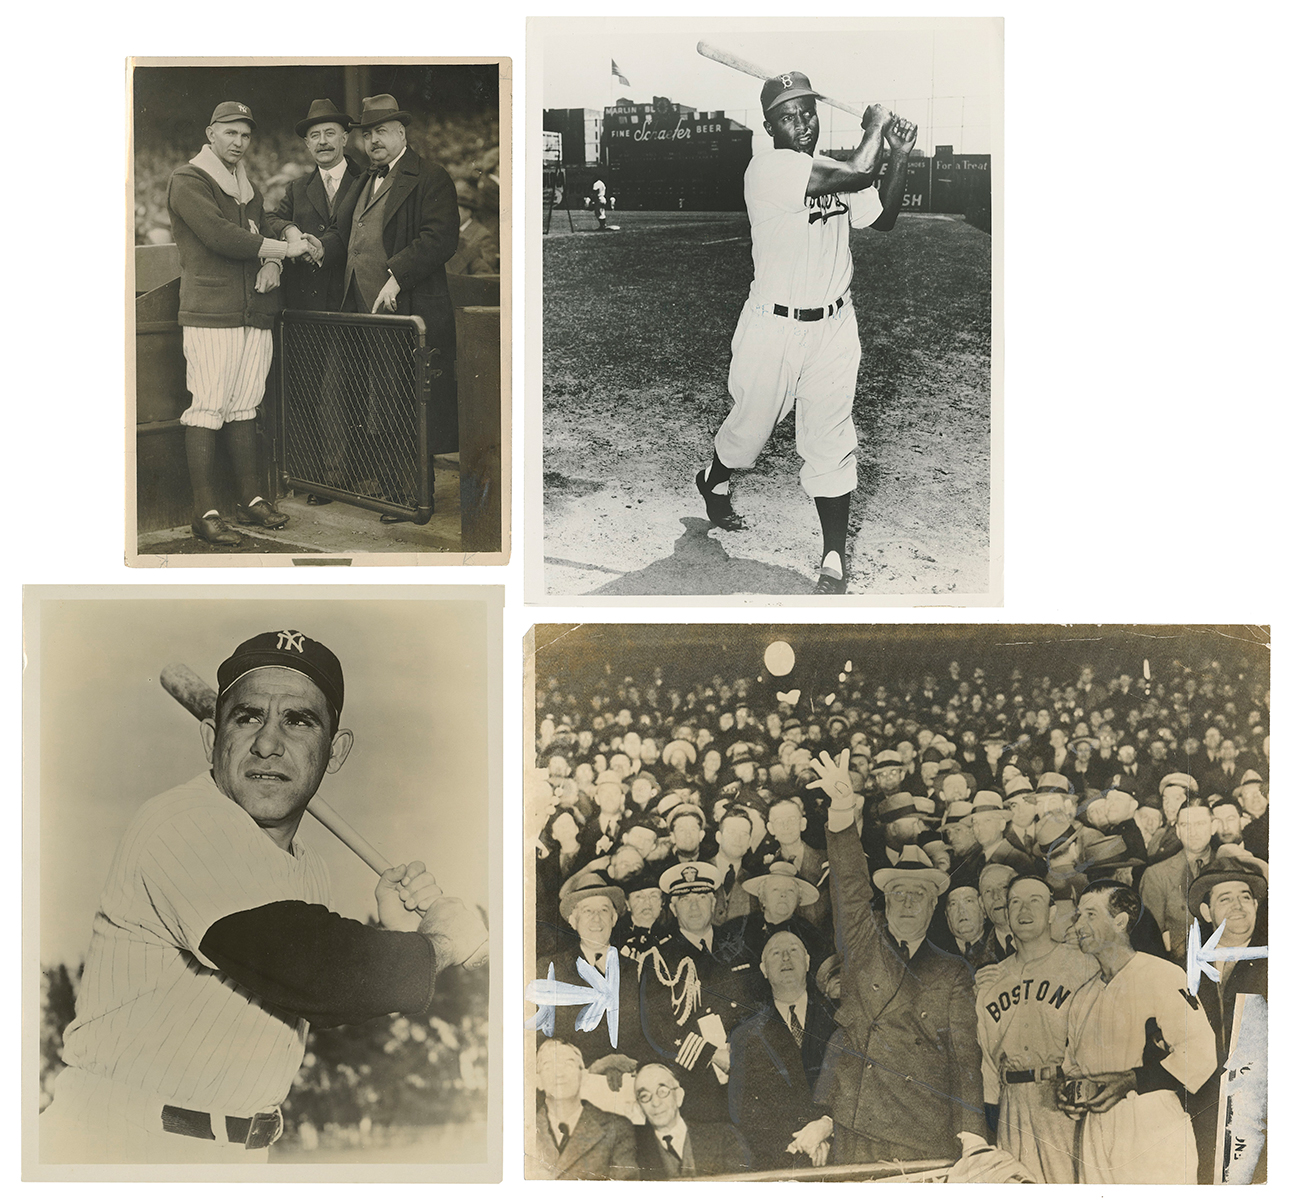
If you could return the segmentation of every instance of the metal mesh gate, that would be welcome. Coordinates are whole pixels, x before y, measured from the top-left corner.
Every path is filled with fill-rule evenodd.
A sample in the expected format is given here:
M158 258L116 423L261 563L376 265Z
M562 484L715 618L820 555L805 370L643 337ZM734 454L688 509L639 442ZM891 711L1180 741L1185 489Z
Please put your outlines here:
M425 327L420 317L286 311L281 323L280 382L282 468L286 485L378 511L409 517L424 525L433 513L434 475L428 424L429 381L441 373L430 364L440 351L426 348Z

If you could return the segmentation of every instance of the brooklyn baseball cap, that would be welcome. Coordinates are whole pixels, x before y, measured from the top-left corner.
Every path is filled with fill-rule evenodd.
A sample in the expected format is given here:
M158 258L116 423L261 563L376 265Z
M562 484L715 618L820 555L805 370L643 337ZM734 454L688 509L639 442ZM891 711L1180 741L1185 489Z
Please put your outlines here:
M219 697L223 697L236 681L251 671L265 667L280 667L295 671L312 680L319 688L329 706L334 722L339 719L344 697L344 683L342 669L338 659L325 645L295 630L285 629L260 634L242 643L219 667L217 677Z
M799 72L787 72L767 79L762 89L760 97L762 109L765 115L778 105L792 99L805 96L819 98L819 94L814 91L807 76Z
M246 121L255 130L256 123L248 106L237 101L226 101L220 103L213 112L209 124L237 121Z

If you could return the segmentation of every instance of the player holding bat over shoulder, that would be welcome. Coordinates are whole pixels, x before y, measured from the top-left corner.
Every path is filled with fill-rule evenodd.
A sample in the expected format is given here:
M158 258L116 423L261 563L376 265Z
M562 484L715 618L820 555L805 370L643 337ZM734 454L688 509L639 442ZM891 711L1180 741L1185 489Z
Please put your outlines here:
M803 462L799 481L818 509L823 538L816 593L843 594L847 591L846 550L850 497L857 484L857 434L852 415L861 350L851 293L853 270L850 229L892 230L903 200L907 162L916 140L916 125L875 104L864 111L862 140L844 161L815 153L820 131L816 93L804 73L789 72L767 79L760 93L766 131L773 140L773 151L753 157L745 173L744 190L751 227L754 278L733 338L728 385L733 407L715 437L712 462L695 477L710 522L731 532L747 527L732 505L729 483L733 471L752 467L776 426L796 406L796 448ZM885 151L890 159L887 174L877 186Z
M480 916L458 899L443 896L421 863L400 864L381 874L376 890L379 929L331 912L327 867L297 832L302 816L326 774L341 770L354 742L353 732L339 725L345 691L341 664L326 646L293 629L260 634L241 644L219 668L215 714L200 726L209 770L143 804L119 843L96 914L74 1021L67 1029L54 1101L41 1117L42 1154L48 1160L92 1162L263 1162L282 1129L281 1105L302 1063L310 1025L335 1026L394 1012L417 1015L429 1009L438 971L467 960L488 936Z

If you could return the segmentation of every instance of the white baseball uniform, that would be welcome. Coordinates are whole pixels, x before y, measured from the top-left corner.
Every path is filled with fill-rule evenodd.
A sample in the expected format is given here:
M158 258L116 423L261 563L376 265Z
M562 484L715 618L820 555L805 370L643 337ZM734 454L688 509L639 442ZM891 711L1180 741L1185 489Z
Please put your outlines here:
M280 849L242 808L221 793L208 772L147 802L136 814L118 846L97 912L74 1020L65 1033L63 1056L67 1066L56 1081L55 1100L41 1120L42 1138L57 1129L80 1161L255 1161L268 1153L162 1132L163 1105L212 1114L211 1125L220 1138L225 1116L246 1117L273 1109L284 1100L302 1062L309 1025L304 1019L266 1004L218 969L199 949L204 935L221 917L288 899L328 907L330 889L325 863L297 837L290 854ZM84 1157L83 1145L92 1145L110 1158Z
M796 447L804 461L799 480L810 497L840 496L855 490L857 437L852 413L861 348L850 293L853 274L850 229L869 227L884 211L875 186L855 193L809 197L806 193L814 157L794 150L778 149L754 157L745 173L745 197L751 225L754 279L733 338L728 386L734 405L715 437L715 454L725 466L740 469L752 466L779 420L796 407Z
M1069 1077L1130 1070L1142 1065L1147 1036L1160 1037L1167 1052L1160 1065L1194 1093L1216 1068L1215 1037L1197 1000L1188 994L1185 972L1173 963L1139 951L1106 985L1098 973L1075 992L1068 1013L1068 1046L1063 1069ZM1081 1118L1077 1135L1078 1182L1097 1184L1144 1183L1196 1183L1198 1155L1189 1118L1174 1091L1158 1090L1143 1094L1132 1092L1105 1113L1088 1113Z
M1056 942L1046 954L1025 964L1016 952L1004 960L990 986L980 988L976 1000L978 1037L981 1049L985 1102L1001 1105L997 1129L998 1145L1029 1168L1039 1181L1047 1183L1075 1183L1074 1123L1057 1107L1055 1069L1063 1063L1068 1029L1067 1009L1076 990L1099 969L1095 960L1071 946ZM1009 1081L1005 1074L1029 1072L1045 1075L1030 1081Z
M264 396L266 379L272 362L272 330L246 326L228 328L183 326L183 343L186 365L186 385L192 396L192 404L179 416L182 425L218 430L227 422L253 419Z

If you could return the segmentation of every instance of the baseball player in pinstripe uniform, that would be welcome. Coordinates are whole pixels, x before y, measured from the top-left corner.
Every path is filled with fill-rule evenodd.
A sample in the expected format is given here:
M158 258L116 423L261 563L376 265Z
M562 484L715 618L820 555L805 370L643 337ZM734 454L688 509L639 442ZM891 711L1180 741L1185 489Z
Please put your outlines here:
M219 668L216 716L201 725L209 771L144 803L119 843L97 911L74 1020L63 1037L66 1068L57 1078L54 1101L40 1119L44 1161L107 1162L263 1162L283 1126L279 1109L301 1064L310 1025L332 1026L394 1012L423 1013L431 1002L437 971L464 960L485 937L483 922L459 900L443 897L421 863L401 864L382 875L376 889L380 929L329 912L329 881L324 863L297 834L297 826L324 776L341 768L354 741L350 730L338 727L345 689L340 663L328 648L293 629L263 633L241 644Z
M850 495L856 486L857 437L852 415L861 347L851 299L853 264L849 238L851 228L893 229L903 197L907 160L916 140L916 126L877 104L867 110L863 140L845 161L815 154L819 131L815 92L805 74L790 72L767 79L761 93L764 127L773 140L773 151L753 157L745 175L745 197L751 225L754 279L734 336L728 384L733 406L715 438L712 462L696 476L710 522L728 531L746 528L730 500L729 481L733 471L752 467L778 422L796 407L796 446L804 462L799 481L817 508L824 538L816 591L821 594L846 593L846 544ZM881 188L876 188L885 142L891 161Z
M238 498L236 517L240 524L277 529L289 519L259 494L255 419L272 359L272 323L282 301L278 288L283 258L312 254L312 245L300 234L287 241L262 236L264 198L249 180L243 161L255 124L250 108L240 102L227 101L217 105L206 131L208 145L170 176L167 203L181 267L179 323L182 327L191 405L181 416L194 501L193 536L218 545L238 545L242 538L219 513L215 472L217 435L221 429L233 468Z

